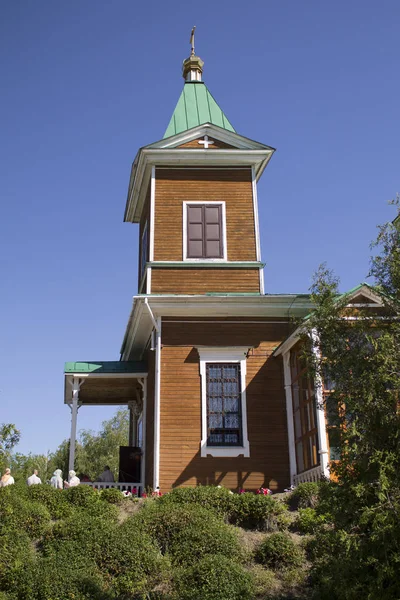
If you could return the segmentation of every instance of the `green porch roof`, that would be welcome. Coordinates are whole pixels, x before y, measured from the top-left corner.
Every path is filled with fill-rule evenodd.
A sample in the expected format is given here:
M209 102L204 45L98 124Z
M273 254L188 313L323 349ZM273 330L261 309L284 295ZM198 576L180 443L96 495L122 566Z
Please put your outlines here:
M148 368L146 363L142 361L95 361L91 362L66 362L64 372L66 374L83 373L97 373L112 374L116 373L121 374L125 373L128 374L132 374L139 373L137 374L147 373Z
M235 130L209 91L204 82L196 81L185 82L184 87L164 136L166 138L203 124L210 123L235 133Z

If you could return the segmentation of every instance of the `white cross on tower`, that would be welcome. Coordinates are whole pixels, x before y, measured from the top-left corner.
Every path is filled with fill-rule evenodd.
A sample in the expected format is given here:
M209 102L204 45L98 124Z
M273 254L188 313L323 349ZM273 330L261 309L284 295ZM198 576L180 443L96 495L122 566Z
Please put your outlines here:
M199 140L198 142L199 144L203 144L205 149L208 149L209 145L214 143L214 141L209 139L207 135L205 135L204 138L204 140Z

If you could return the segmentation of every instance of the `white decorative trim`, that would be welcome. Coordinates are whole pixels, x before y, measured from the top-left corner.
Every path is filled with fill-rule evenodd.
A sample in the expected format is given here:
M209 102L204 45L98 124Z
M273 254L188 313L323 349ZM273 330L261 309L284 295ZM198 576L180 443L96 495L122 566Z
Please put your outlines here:
M288 432L288 446L289 454L290 476L290 484L294 484L294 478L297 473L295 439L294 424L293 411L291 378L290 365L290 350L283 355L284 382L286 401L287 424Z
M149 248L149 260L154 262L154 240L155 234L154 230L155 220L155 187L156 167L152 166L151 170L150 207L150 225Z
M242 455L245 457L250 457L250 451L247 427L246 381L246 360L249 347L228 347L224 348L216 347L197 347L200 359L201 393L202 406L201 415L202 430L201 449L201 457L206 457L210 455L214 457L236 457ZM206 363L210 362L240 363L241 381L241 403L242 425L242 433L243 445L239 447L231 447L207 446L207 410L206 387Z
M146 280L146 294L150 294L151 292L151 287L152 271L151 267L147 267L146 272L147 277Z
M256 249L256 260L261 263L261 253L260 236L259 219L258 206L257 185L255 171L254 166L251 167L252 175L252 194L253 200L254 222L255 235ZM263 271L261 268L259 273L260 289L260 293L264 295L264 280Z
M161 318L157 317L157 327L155 335L156 336L155 363L155 376L154 399L154 454L153 477L153 489L156 490L159 486L160 453L160 413L161 393L160 395L161 387Z
M218 263L227 262L227 247L226 224L226 216L225 201L184 201L183 204L183 261L192 263L203 262ZM210 205L221 205L222 207L223 251L223 258L187 258L187 204Z
M314 388L316 407L316 415L318 438L319 445L320 463L323 476L329 479L329 461L326 424L325 412L323 394L323 387L321 378L317 372L314 381ZM318 344L319 337L317 332L314 328L311 335L312 347L312 351L317 360L319 360L320 356Z
M235 132L230 131L210 123L205 123L175 135L165 138L150 145L149 148L173 148L199 138L206 134L232 146L241 149L266 149L274 152L274 148L261 143L241 135Z

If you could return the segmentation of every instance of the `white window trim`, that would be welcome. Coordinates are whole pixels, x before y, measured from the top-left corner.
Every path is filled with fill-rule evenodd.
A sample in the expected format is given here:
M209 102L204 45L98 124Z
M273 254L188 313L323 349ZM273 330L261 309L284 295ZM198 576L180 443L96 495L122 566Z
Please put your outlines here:
M227 247L226 224L226 218L225 201L202 201L183 201L183 261L192 263L205 262L216 263L227 262ZM191 205L195 204L202 205L222 205L222 224L223 246L223 258L187 258L187 204Z
M250 457L250 450L248 438L247 423L246 384L246 360L249 347L231 347L227 348L205 347L197 347L200 359L201 395L202 408L201 413L202 432L201 445L201 457L206 457L210 455L214 457L236 457L242 455L245 457ZM211 446L207 445L207 410L206 367L206 363L240 363L241 383L241 405L242 427L242 437L243 445L232 447Z

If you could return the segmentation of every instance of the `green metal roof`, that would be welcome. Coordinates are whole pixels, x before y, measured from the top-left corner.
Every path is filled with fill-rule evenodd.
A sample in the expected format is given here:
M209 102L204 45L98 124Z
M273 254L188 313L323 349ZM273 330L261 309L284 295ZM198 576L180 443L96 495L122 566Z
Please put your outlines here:
M211 123L234 133L235 130L209 91L204 82L198 82L192 81L185 83L184 87L164 136L166 138L180 133L187 130L206 123Z
M135 373L147 373L147 364L142 361L94 361L92 362L66 362L64 370L65 374L80 373L103 373L107 374L120 373L134 374Z

